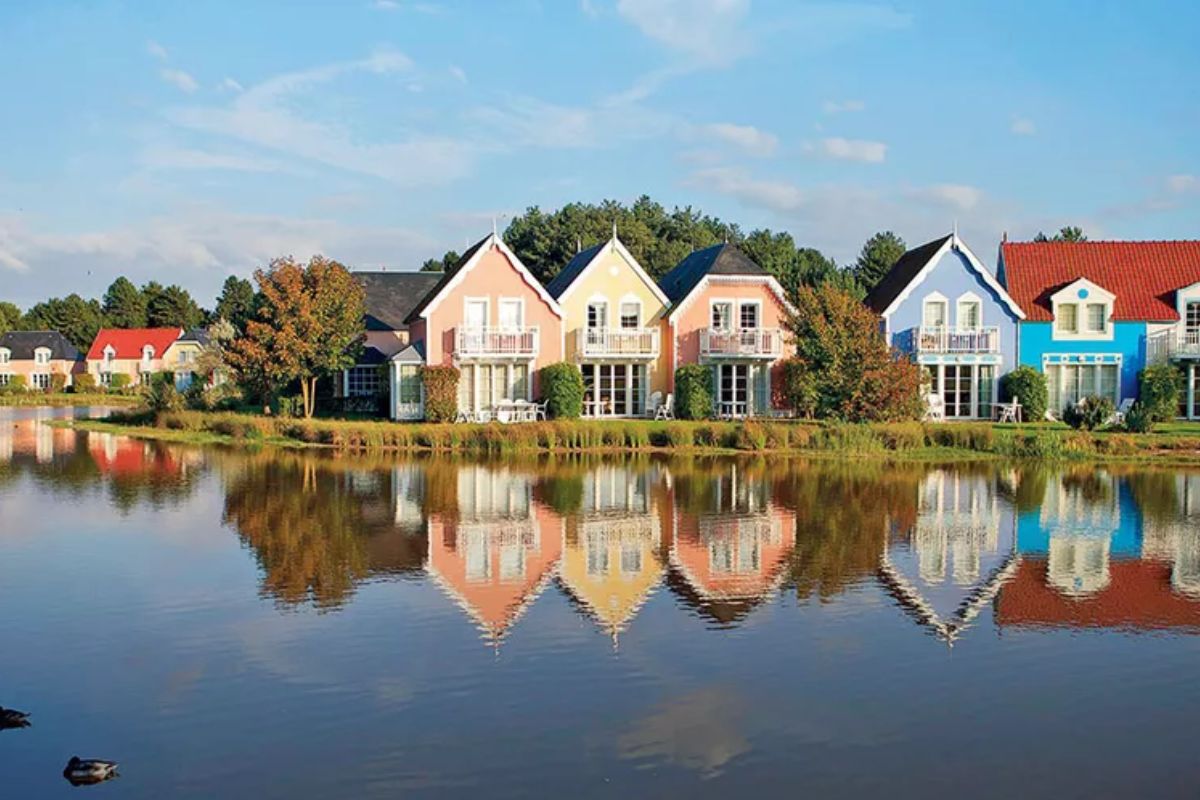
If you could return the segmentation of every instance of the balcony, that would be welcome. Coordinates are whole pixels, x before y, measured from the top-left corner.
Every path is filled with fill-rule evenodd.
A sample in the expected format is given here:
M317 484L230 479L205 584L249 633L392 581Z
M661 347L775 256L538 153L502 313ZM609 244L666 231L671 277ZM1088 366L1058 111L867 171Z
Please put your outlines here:
M576 354L581 359L604 359L608 358L629 359L652 359L658 356L660 351L660 332L658 328L584 328L576 331Z
M538 327L499 327L461 328L457 330L455 355L459 358L532 358L538 356L540 343Z
M1000 352L1000 335L998 327L963 328L945 327L923 327L916 330L915 350L919 353L942 354L994 354Z
M1156 336L1151 338L1151 356L1158 355L1173 359L1200 359L1200 330L1194 329L1181 332L1174 331Z
M709 328L700 330L700 357L717 359L728 358L777 358L782 354L783 332L777 328L751 328L731 330Z

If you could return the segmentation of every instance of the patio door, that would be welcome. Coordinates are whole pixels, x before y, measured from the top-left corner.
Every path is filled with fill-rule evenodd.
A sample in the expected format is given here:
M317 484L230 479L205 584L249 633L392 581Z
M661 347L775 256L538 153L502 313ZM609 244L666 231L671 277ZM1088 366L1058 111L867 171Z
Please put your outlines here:
M592 416L636 416L643 413L646 381L646 364L618 363L614 364L604 363L600 364L584 364L581 368L584 380L584 412Z
M968 365L956 365L948 364L943 367L944 371L942 385L942 394L946 418L955 419L969 418L974 416L974 395L976 383L975 367Z
M751 369L749 364L741 363L717 365L717 410L720 415L738 417L747 416L751 410Z

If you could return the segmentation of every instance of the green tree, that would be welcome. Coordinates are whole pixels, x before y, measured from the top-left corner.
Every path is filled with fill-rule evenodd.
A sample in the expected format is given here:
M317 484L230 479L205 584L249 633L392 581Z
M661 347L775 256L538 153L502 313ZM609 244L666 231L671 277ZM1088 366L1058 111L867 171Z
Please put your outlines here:
M1040 230L1034 238L1034 242L1086 242L1087 238L1081 227L1075 226L1065 226L1052 236L1048 236Z
M229 276L225 281L220 294L217 299L214 315L217 319L223 319L227 321L239 332L244 331L246 322L253 316L254 306L256 301L254 287L250 281L233 276Z
M176 284L164 288L152 282L143 291L147 296L147 321L150 327L177 327L187 330L199 326L203 321L205 315L186 290Z
M143 328L147 326L147 307L145 295L133 283L123 276L116 279L106 290L103 300L103 309L107 326L127 329L134 328Z
M453 271L460 259L460 254L453 250L448 250L441 259L428 259L422 265L420 271L427 272L448 272Z
M805 403L817 416L854 422L914 419L920 416L920 372L915 364L893 352L878 332L877 317L854 296L829 283L814 287L801 287L796 298L797 313L789 320L789 327L795 339L797 365L789 369L790 380L815 389L816 397L805 397ZM806 375L816 376L815 380L804 380Z
M867 290L874 288L906 251L906 246L902 238L891 231L883 231L875 234L865 243L854 266L854 274L860 284Z
M22 313L18 307L14 304L9 302L0 302L0 335L9 331L18 329L21 325L22 317Z
M300 384L304 415L310 418L314 411L317 378L354 366L364 338L364 293L361 285L340 263L315 255L305 266L288 257L274 260L267 270L257 270L254 275L262 297L255 319L248 321L245 333L231 344L226 356L230 364L244 380L263 384L263 388L275 390L297 380Z
M98 300L85 300L77 294L72 294L64 298L53 298L35 305L26 314L21 326L27 330L54 330L60 332L74 345L85 352L90 346L104 322L103 310Z

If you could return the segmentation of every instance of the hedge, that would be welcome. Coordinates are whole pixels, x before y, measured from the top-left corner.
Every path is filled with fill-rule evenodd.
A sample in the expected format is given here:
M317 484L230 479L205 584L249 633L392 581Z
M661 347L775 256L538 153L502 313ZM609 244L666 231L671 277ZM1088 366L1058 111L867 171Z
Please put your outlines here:
M1038 422L1044 419L1048 406L1048 386L1046 376L1031 366L1023 365L1002 377L1001 387L1004 398L1008 400L1017 399L1022 407L1024 421ZM1055 413L1059 413L1063 409L1054 409Z
M543 401L546 402L548 416L555 419L577 419L582 415L584 391L583 379L579 367L567 362L558 362L544 367L540 373L540 389Z
M675 393L676 397L675 412L680 419L697 420L711 418L713 411L713 401L712 370L700 364L690 364L678 368L675 373Z
M423 366L420 370L425 395L424 402L426 419L431 422L453 422L458 414L457 396L460 374L458 369L448 364L438 366Z

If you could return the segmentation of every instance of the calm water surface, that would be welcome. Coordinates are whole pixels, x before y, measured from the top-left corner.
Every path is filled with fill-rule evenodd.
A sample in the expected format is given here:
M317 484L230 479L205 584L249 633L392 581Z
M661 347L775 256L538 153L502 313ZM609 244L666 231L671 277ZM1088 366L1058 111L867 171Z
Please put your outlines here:
M1200 789L1195 737L1200 718L1200 473L1126 468L1048 470L986 466L896 466L751 460L562 459L483 463L437 459L371 459L176 447L54 429L36 419L58 412L0 409L0 704L32 712L33 727L0 732L0 797L64 797L76 792L123 798L573 797L937 796L1195 797ZM71 754L119 759L120 779L74 790L58 774Z

